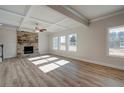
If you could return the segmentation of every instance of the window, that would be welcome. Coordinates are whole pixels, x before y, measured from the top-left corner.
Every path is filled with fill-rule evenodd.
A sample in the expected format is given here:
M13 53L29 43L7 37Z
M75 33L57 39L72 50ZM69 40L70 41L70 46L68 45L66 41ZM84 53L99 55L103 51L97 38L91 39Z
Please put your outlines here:
M77 51L77 34L70 34L68 38L68 50L71 51Z
M66 37L64 36L60 36L60 37L59 41L60 39L59 45L60 43L59 47L60 45L60 50L66 50Z
M122 27L120 27L109 29L109 36L108 34L109 40L108 38L109 41L109 45L108 43L109 47L109 55L118 56L124 57L124 26Z
M53 40L53 49L57 50L58 48L58 37L54 37Z

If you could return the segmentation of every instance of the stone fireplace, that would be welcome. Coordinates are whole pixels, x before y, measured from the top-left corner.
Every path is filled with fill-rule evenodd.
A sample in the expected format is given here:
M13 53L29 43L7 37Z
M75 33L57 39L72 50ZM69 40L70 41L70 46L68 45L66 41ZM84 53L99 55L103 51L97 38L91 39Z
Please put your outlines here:
M38 53L38 33L26 32L22 31L18 31L17 34L17 57L21 57L30 56L37 55Z

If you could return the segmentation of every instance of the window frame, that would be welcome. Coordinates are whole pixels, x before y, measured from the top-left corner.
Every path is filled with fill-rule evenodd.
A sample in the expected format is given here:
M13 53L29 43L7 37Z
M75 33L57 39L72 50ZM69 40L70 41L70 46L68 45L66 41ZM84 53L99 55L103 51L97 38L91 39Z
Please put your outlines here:
M70 33L70 35L69 33L67 37L69 38L67 38L68 44L67 43L68 48L67 46L69 52L77 52L77 40L78 42L77 37L77 33ZM76 43L75 47L76 45L76 50L74 51L75 50L71 51L73 50L69 50L70 43L69 39L70 41L69 37L70 38L69 36L71 35L76 35Z
M60 37L57 36L53 37L52 42L53 42L52 45L52 49L55 50L59 50L59 38ZM57 48L54 48L54 38L57 38Z
M59 45L59 50L62 51L66 51L67 49L67 43L66 45L67 41L67 36L66 35L57 36L59 37L59 42L58 43ZM61 37L65 37L65 50L63 50L60 48L61 46Z
M119 26L109 27L107 30L107 36L106 34L107 38L106 40L107 44L106 53L108 57L121 58L122 58L123 60L124 56L116 55L110 55L109 50L109 33L110 29L114 29L122 27L124 27L124 25Z

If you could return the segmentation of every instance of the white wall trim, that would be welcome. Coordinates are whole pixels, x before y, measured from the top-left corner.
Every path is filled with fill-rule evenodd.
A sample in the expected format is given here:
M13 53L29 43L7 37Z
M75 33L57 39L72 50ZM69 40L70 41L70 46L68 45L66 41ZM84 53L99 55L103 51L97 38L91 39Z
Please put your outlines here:
M94 22L105 19L118 15L123 14L124 12L124 10L120 10L122 11L115 12L108 15L103 16L93 19L90 20L90 22Z
M111 67L117 69L124 70L124 67L120 66L112 65L114 64L109 64L104 62L100 62L92 60L83 59L79 59L79 60L84 61L90 63L92 63L104 66Z
M84 58L80 58L68 56L64 55L66 56L62 55L61 55L54 53L50 52L50 54L57 55L70 58L77 60L78 60L90 63L95 64L101 65L104 66L111 67L117 69L124 70L124 67L122 66L117 66L112 64L104 63L106 62L101 62L93 60L86 59Z

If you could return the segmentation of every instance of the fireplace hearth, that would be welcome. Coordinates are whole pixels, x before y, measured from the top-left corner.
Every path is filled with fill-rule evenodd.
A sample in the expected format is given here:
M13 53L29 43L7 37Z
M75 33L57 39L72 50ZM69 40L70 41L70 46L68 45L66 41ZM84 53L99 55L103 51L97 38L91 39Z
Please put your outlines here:
M24 54L29 54L33 53L33 46L25 46L24 49Z

